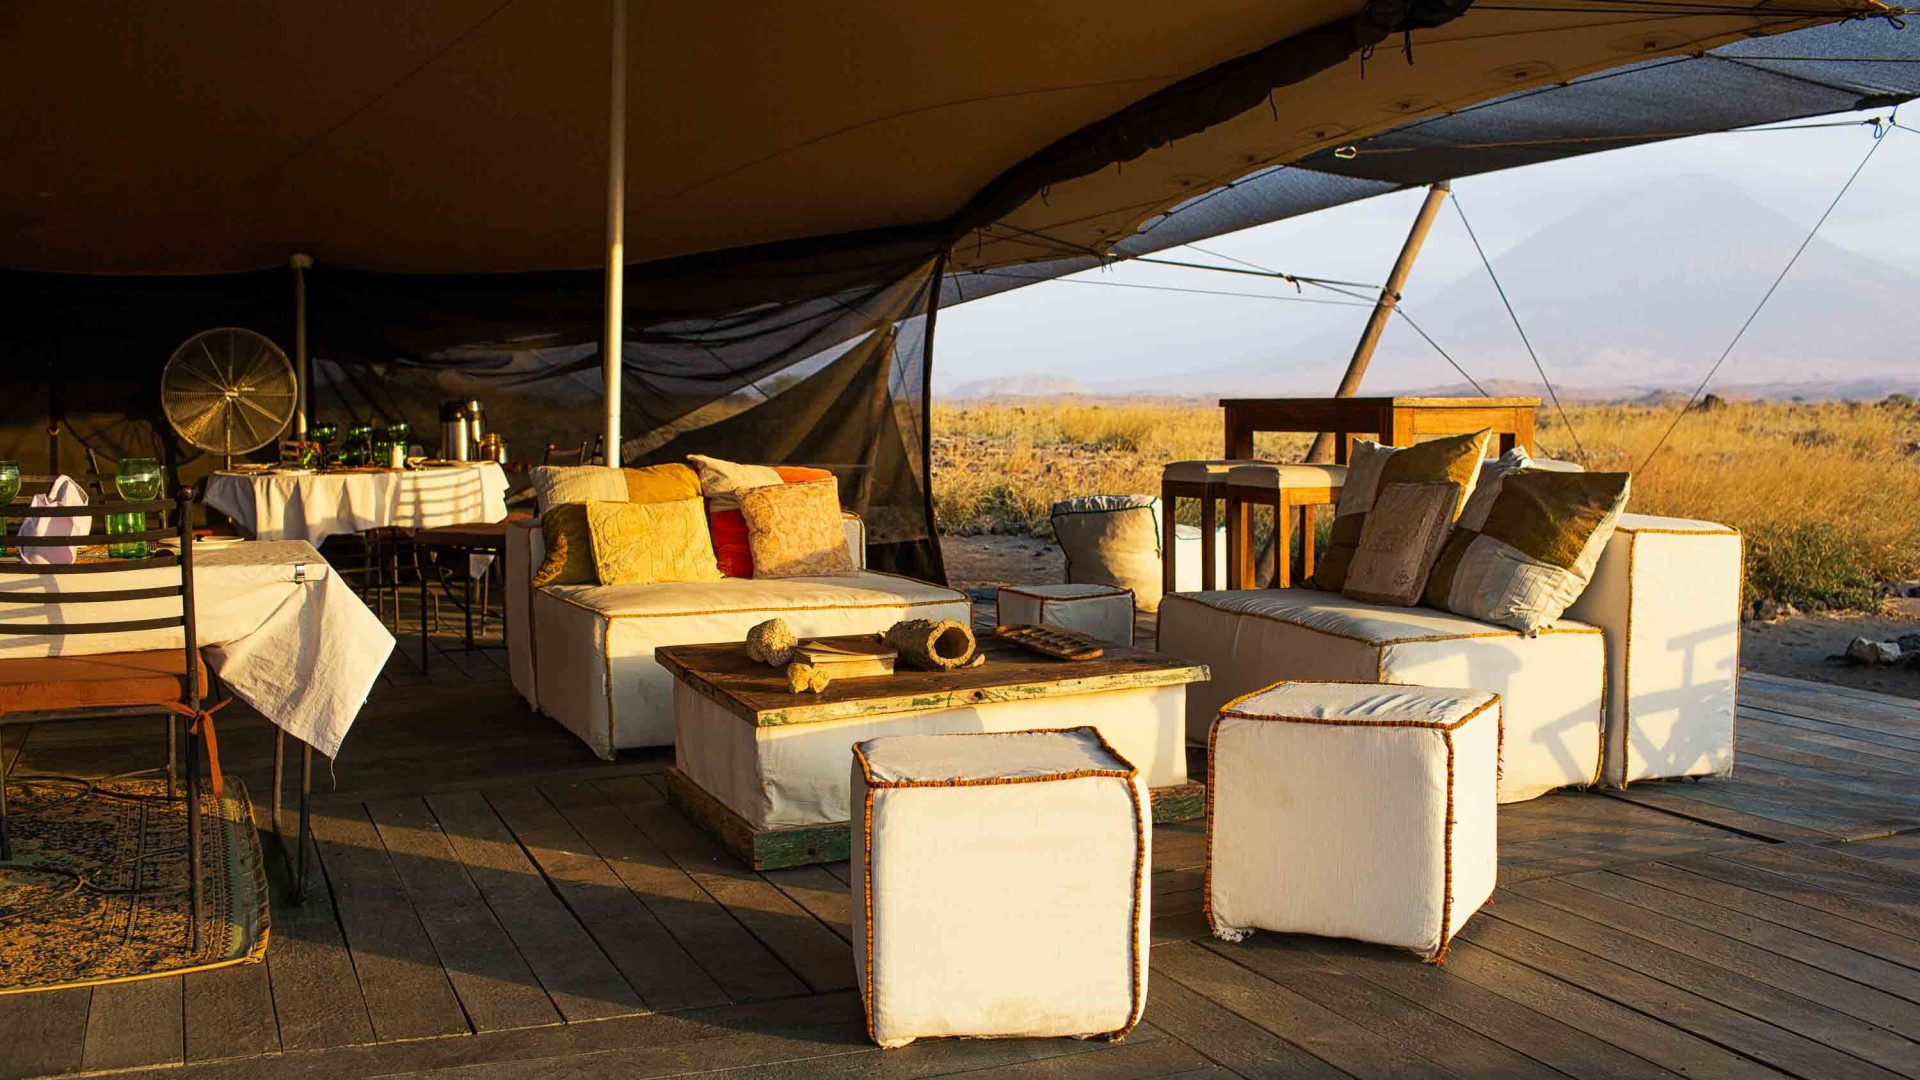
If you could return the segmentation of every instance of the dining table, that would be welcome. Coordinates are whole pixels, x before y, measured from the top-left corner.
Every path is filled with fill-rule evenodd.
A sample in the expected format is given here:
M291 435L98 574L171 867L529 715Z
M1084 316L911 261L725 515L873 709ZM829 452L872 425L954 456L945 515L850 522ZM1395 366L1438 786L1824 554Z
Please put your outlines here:
M197 642L223 693L246 703L276 728L272 821L284 846L281 813L286 737L297 739L301 749L299 828L294 897L305 895L313 752L336 758L396 644L385 625L306 540L255 541L232 539L196 541L193 552L193 597ZM26 658L182 648L182 630L177 627L42 637L30 634L0 636L0 658ZM86 590L89 576L35 572L17 561L0 562L8 590L29 593ZM177 596L114 602L111 622L127 623L179 613ZM76 607L9 603L7 621L15 626L90 621L70 618ZM162 592L179 582L178 569L159 567L116 574L115 590ZM81 548L81 560L104 558L101 550Z
M498 462L442 462L406 469L365 467L313 469L277 468L217 471L206 478L204 503L231 518L253 538L263 541L301 540L318 547L330 537L381 528L429 529L448 525L499 522L507 516L508 479Z

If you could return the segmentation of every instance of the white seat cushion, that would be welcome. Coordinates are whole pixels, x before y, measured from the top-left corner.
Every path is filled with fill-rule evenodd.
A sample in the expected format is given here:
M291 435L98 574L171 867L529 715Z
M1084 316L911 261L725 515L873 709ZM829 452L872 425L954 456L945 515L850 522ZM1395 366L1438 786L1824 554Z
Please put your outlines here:
M1189 687L1187 733L1190 744L1202 744L1215 712L1228 700L1282 679L1382 682L1426 686L1463 686L1501 694L1507 735L1499 794L1502 803L1529 799L1561 786L1593 784L1599 771L1606 656L1603 635L1597 627L1564 619L1533 636L1433 609L1385 607L1314 589L1190 593L1166 598L1159 615L1159 651L1211 667L1211 681Z
M611 758L618 748L673 745L672 677L652 656L663 645L741 641L753 625L778 615L804 637L882 632L902 618L970 620L972 606L964 593L908 578L864 570L846 576L773 579L728 578L718 582L551 586L533 591L530 607L538 707L577 734L602 757Z
M1235 466L1268 464L1252 459L1222 459L1218 460L1191 460L1170 462L1163 465L1162 479L1181 482L1222 482Z
M1342 465L1297 463L1262 463L1254 465L1239 465L1228 471L1226 478L1227 485L1234 487L1250 487L1268 490L1291 488L1338 488L1344 486L1348 468Z
M1609 642L1605 782L1621 788L1635 780L1730 774L1733 768L1742 578L1742 536L1733 528L1701 521L1623 514L1586 590L1567 614L1602 627Z
M1415 949L1435 960L1443 959L1450 939L1493 892L1497 870L1495 789L1500 737L1500 699L1482 691L1375 684L1287 682L1237 699L1221 712L1210 737L1206 912L1215 935L1237 941L1256 929L1350 938Z
M1130 763L1111 750L1090 727L1055 731L891 737L856 744L853 763L852 891L856 972L873 1040L889 1048L930 1036L1006 1037L1123 1036L1139 1021L1147 996L1146 944L1151 831L1146 789Z

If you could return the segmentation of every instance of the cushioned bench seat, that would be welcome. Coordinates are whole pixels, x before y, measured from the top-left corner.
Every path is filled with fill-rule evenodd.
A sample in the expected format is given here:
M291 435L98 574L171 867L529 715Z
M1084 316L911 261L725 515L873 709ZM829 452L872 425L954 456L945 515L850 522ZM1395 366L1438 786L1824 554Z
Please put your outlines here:
M1210 665L1212 681L1191 686L1187 696L1187 741L1203 745L1215 714L1226 701L1281 680L1345 681L1469 687L1499 694L1504 702L1505 741L1499 799L1504 803L1532 798L1558 787L1594 784L1600 770L1606 654L1601 628L1564 619L1531 638L1519 632L1433 609L1379 606L1318 590L1288 589L1188 593L1167 597L1159 616L1160 652Z

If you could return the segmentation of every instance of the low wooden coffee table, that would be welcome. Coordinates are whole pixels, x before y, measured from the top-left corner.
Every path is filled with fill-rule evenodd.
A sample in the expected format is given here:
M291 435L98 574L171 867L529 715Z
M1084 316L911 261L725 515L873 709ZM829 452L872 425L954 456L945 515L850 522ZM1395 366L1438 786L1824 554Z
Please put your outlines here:
M1152 792L1155 821L1190 820L1204 812L1204 786L1188 780L1184 733L1186 684L1208 679L1208 668L1141 649L1113 646L1099 659L1073 662L1046 658L997 640L984 640L985 665L952 672L912 672L833 683L823 694L791 694L783 671L749 660L743 643L662 647L655 659L675 675L676 764L667 770L667 792L676 805L757 870L847 859L852 744L885 735L996 731L1095 726L1115 749L1138 767ZM817 639L843 642L872 641L867 637Z

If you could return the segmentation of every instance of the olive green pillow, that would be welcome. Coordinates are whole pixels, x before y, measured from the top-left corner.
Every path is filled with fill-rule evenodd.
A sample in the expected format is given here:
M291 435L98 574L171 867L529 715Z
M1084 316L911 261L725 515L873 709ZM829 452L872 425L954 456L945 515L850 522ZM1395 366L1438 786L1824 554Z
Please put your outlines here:
M1455 518L1472 492L1492 431L1482 430L1472 434L1436 439L1405 447L1388 446L1365 440L1355 441L1327 547L1320 555L1312 587L1330 591L1342 590L1378 493L1389 484L1451 482L1459 486L1459 496L1453 512Z
M542 532L546 549L544 560L531 579L534 588L558 584L594 584L598 582L593 556L585 503L562 503L549 508L542 519Z

